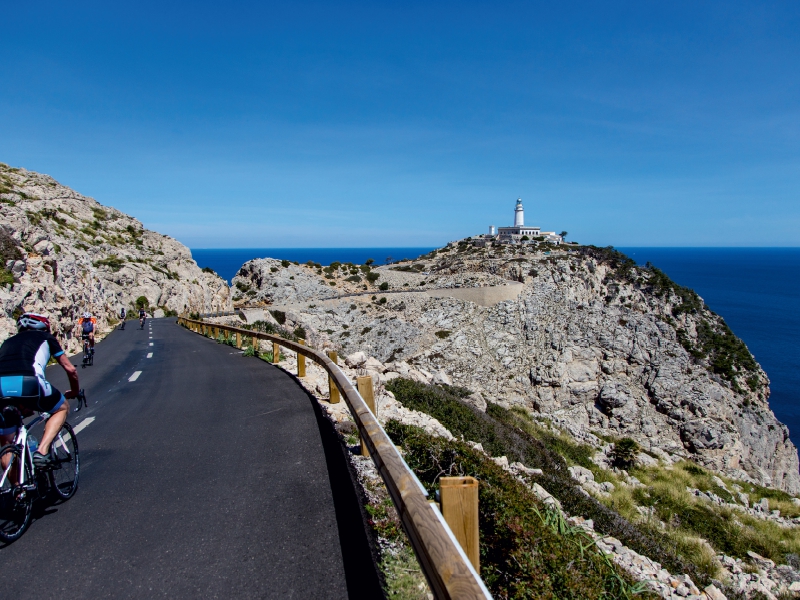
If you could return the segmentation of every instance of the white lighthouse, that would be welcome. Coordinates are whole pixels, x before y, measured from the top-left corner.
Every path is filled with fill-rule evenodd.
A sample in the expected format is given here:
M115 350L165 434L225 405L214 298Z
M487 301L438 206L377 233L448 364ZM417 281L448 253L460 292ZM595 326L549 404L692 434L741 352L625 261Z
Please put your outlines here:
M524 212L521 198L518 198L516 202L514 223L514 227L524 227Z

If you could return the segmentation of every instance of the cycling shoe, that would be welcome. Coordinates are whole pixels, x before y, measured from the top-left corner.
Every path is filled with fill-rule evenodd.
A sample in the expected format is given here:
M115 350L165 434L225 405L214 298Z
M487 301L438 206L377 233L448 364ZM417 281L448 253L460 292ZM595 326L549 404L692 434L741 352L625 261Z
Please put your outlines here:
M52 459L49 454L45 456L37 451L33 453L33 462L36 469L44 470L48 470L52 469L53 465Z

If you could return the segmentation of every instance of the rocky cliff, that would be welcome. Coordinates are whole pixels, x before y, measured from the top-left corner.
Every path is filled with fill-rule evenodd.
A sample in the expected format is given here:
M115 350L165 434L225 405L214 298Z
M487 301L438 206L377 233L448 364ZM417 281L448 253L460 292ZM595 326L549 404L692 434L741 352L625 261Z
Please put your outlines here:
M25 310L40 312L50 316L55 333L70 350L78 349L77 322L81 312L88 310L97 317L100 331L107 330L116 322L115 316L122 306L131 311L137 298L146 297L151 313L213 310L230 308L229 287L214 273L203 272L193 260L189 249L170 237L145 229L140 222L113 208L107 207L60 184L48 176L0 164L0 249L3 267L0 294L3 316L0 320L0 341L15 331L15 315Z
M638 266L614 250L585 247L566 250L512 247L476 249L465 243L443 249L412 263L374 269L345 264L326 269L263 259L246 264L234 280L238 297L249 302L271 302L290 326L300 325L326 337L345 354L362 350L387 364L383 379L401 376L469 388L475 405L493 402L506 406L520 405L549 416L579 437L586 431L609 438L632 437L651 455L688 458L728 475L797 493L800 489L797 452L785 428L768 408L769 381L742 341L690 290L677 285L656 268ZM363 295L330 299L345 292Z

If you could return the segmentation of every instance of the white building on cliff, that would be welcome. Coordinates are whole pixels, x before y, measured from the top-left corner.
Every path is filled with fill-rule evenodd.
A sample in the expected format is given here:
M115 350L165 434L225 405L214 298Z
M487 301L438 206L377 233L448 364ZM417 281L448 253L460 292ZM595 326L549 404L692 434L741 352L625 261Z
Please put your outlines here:
M521 198L517 198L514 216L514 225L510 227L501 227L497 228L490 226L488 235L484 234L474 241L481 246L486 245L494 241L504 244L519 244L539 242L547 242L559 245L563 240L562 236L553 231L541 231L540 227L528 226L524 226L524 210Z

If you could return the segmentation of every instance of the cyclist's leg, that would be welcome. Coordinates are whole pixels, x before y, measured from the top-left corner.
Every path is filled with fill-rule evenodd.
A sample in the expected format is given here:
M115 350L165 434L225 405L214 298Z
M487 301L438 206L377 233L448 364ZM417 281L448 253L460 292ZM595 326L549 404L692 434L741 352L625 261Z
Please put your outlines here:
M55 437L65 422L69 411L69 403L65 398L63 403L58 410L55 411L45 424L44 431L37 451L45 456L49 452L50 446Z
M69 403L60 391L53 387L48 383L46 387L50 388L49 394L45 395L48 390L44 388L42 397L39 400L36 410L50 413L51 417L46 421L42 438L39 443L37 452L43 455L47 455L50 449L50 445L66 420L69 410Z
M93 330L89 335L90 344L90 348L92 348L93 349L95 345L95 334Z

